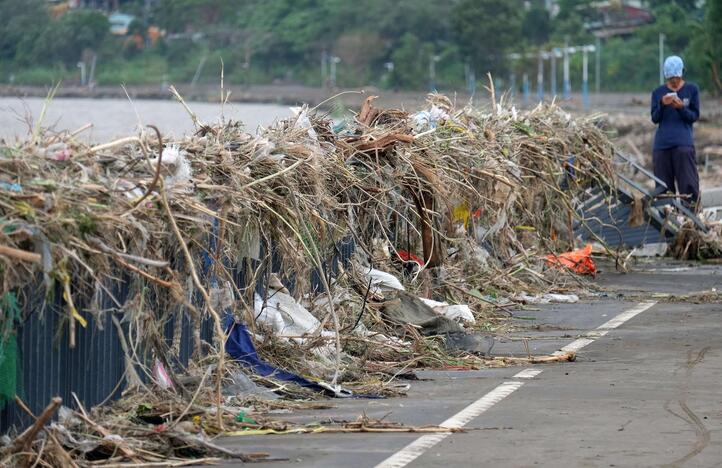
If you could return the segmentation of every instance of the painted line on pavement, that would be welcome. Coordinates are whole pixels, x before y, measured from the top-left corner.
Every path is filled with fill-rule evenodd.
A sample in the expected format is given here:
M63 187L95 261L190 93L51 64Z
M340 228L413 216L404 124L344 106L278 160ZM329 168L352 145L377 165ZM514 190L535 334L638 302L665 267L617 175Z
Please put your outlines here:
M479 399L442 423L440 427L453 428L462 428L471 421L504 399L523 386L525 382L513 381L508 381L501 384ZM415 460L431 448L452 434L451 432L423 435L377 465L375 468L403 468ZM587 333L588 337L579 338L553 354L560 355L571 351L575 352L583 348L629 320L654 306L657 302L643 302L628 310L623 312L594 330ZM521 371L514 375L513 378L522 379L531 379L540 374L543 370L530 368Z
M525 382L504 382L473 403L442 423L440 427L453 428L462 428L471 421L504 399L523 386ZM452 434L452 432L423 435L377 465L376 468L402 468L412 462L426 451Z
M543 370L541 369L529 368L521 371L514 375L512 378L523 379L531 379L537 376L543 372Z
M580 338L570 343L554 353L555 356L562 355L571 352L575 353L600 338L604 336L612 330L617 328L626 322L657 304L657 301L641 302L630 309L621 313L592 331L587 333L587 337Z

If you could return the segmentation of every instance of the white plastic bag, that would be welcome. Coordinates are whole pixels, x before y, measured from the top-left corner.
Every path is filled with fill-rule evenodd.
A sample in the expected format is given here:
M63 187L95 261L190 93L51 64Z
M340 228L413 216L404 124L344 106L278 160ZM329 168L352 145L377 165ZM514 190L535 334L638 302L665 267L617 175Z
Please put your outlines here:
M397 278L391 274L380 270L370 269L365 274L367 278L371 280L371 291L375 293L380 293L398 290L404 291L406 289Z
M476 322L472 312L468 305L451 305L445 302L440 302L424 298L420 298L425 304L432 308L435 312L448 318L454 320L474 325Z
M279 336L286 337L301 337L315 332L321 323L306 309L302 305L298 304L292 296L279 291L274 291L269 295L265 308L263 305L263 299L260 295L256 294L254 308L256 317L258 321L272 328L275 333Z

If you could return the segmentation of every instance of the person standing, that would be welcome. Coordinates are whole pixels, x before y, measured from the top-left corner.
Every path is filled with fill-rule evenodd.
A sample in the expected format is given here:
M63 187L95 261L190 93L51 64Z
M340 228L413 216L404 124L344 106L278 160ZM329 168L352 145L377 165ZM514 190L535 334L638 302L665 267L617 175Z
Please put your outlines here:
M685 195L684 200L687 205L696 209L700 198L699 177L697 167L693 125L699 119L700 111L699 91L697 86L683 80L684 64L679 56L670 56L665 60L663 69L666 83L653 91L651 99L651 121L658 126L654 137L653 157L654 175L665 183L670 192Z

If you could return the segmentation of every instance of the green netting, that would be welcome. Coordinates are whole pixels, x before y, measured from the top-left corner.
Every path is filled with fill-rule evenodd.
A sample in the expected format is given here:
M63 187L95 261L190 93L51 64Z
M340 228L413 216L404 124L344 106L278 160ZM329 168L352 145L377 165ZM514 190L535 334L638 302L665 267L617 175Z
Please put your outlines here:
M18 355L17 344L15 335L10 335L4 343L0 343L0 409L4 408L7 402L11 400L15 397L17 390L17 361Z
M14 293L9 292L0 297L0 409L4 408L7 402L15 397L17 391L18 373L18 350L15 332L15 326L20 317L20 311Z

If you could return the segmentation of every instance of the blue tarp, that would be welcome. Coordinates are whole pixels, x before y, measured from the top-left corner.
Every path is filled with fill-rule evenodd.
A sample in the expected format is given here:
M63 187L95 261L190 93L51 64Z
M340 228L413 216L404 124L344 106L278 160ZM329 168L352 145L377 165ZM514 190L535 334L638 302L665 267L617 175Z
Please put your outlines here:
M235 322L233 318L230 314L226 314L223 324L227 334L227 338L225 346L226 352L235 360L240 362L259 375L269 377L286 382L290 382L295 383L302 387L311 389L315 391L327 393L327 389L314 382L284 370L275 367L261 359L258 355L249 333L245 325Z

